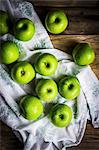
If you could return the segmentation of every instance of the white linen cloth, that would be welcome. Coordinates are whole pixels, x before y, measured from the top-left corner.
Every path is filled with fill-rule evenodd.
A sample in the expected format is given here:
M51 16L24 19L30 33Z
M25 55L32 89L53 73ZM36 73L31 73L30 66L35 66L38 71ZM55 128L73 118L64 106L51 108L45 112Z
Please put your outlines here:
M87 119L91 120L94 127L99 129L99 84L98 80L93 72L89 66L83 67L76 65L73 61L71 56L66 53L53 48L53 46L45 29L42 24L33 7L31 3L25 1L21 2L16 0L15 1L11 0L0 0L0 10L5 10L9 13L13 22L18 18L28 18L32 20L35 24L36 28L36 32L34 36L31 40L27 42L23 42L16 39L13 35L9 34L3 35L5 36L0 37L0 40L9 40L15 42L19 46L20 50L20 56L19 60L27 60L33 64L36 57L40 53L46 53L44 52L50 53L56 56L59 62L58 68L56 72L53 76L49 77L53 79L57 82L58 78L63 75L76 75L80 83L81 87L81 91L79 96L74 100L69 101L64 99L59 94L56 99L53 103L64 103L68 105L72 108L73 112L73 118L71 124L66 128L60 128L56 127L49 121L48 117L43 114L38 121L32 122L34 121L29 121L24 118L23 117L20 112L19 103L21 96L27 94L31 94L35 95L33 88L35 88L35 83L37 78L46 78L36 73L36 79L30 83L26 85L20 85L16 83L11 79L10 74L10 69L6 66L0 63L0 117L2 121L6 123L10 127L11 127L13 131L19 139L23 142L24 146L24 150L64 150L68 147L73 146L79 144L83 136L86 127ZM47 105L44 104L46 110Z

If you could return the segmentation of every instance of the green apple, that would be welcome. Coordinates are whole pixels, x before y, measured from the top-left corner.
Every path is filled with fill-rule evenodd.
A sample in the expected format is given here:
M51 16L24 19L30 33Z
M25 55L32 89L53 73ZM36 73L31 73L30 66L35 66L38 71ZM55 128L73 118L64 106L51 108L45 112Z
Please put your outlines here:
M19 57L19 50L18 46L14 43L10 41L6 41L2 43L1 46L0 53L1 57L0 55L1 61L2 63L6 64L10 64L16 61Z
M56 70L58 65L58 62L55 56L51 54L47 53L44 53L40 55L37 59L35 63L35 70L40 74L45 76L49 76L55 73Z
M95 54L93 50L89 44L87 43L79 43L79 45L78 43L74 49L72 55L73 53L73 58L76 64L77 63L79 65L86 65L90 64L94 61L95 57Z
M18 63L14 65L11 71L11 75L13 80L14 80L20 84L26 84L33 80L35 76L35 72L33 67L29 62L23 61L22 62L18 62Z
M79 95L80 91L80 84L77 78L73 76L66 76L60 80L59 83L59 91L60 95L67 99L73 99L77 97Z
M66 15L65 14L62 10L53 10L49 12L46 17L45 22L46 27L48 31L54 34L58 34L64 31L66 28L68 24L68 20Z
M14 34L17 39L23 41L27 41L31 39L32 39L33 36L35 32L35 27L34 23L30 20L26 18L22 18L16 22L14 26Z
M8 14L4 11L0 11L0 35L4 35L4 34L8 33L9 29L9 19L10 21Z
M61 127L67 127L70 123L72 119L72 111L70 107L64 104L58 104L53 107L52 108L50 112L50 116L49 114L51 122L55 125L55 126L63 128Z
M23 114L24 117L28 120L36 120L40 117L43 112L43 106L40 100L37 98L33 96L32 96L27 95L23 97L20 102L20 106L22 110Z
M46 102L50 102L54 100L58 94L58 89L56 84L55 81L54 81L51 79L42 79L39 81L38 82L36 86L36 92L39 98L44 101Z

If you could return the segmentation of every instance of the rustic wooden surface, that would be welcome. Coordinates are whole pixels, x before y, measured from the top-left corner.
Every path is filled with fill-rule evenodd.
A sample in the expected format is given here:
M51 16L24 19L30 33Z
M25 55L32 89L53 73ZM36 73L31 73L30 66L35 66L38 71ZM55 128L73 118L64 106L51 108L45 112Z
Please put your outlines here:
M71 52L76 43L84 41L90 43L94 49L96 54L96 58L94 62L91 66L97 77L99 78L99 1L97 0L89 0L85 1L79 0L75 1L71 0L48 0L50 1L44 0L28 0L33 2L36 10L43 24L44 24L44 20L46 13L50 10L55 8L59 8L63 9L68 16L69 20L69 25L66 31L65 31L60 35L53 35L49 34L51 39L54 46L54 47L71 54ZM92 123L88 121L86 131L82 141L80 145L76 147L68 148L68 150L99 150L99 129L94 129L91 124ZM22 150L23 146L15 136L10 128L5 125L5 124L1 122L0 125L0 149L3 150Z

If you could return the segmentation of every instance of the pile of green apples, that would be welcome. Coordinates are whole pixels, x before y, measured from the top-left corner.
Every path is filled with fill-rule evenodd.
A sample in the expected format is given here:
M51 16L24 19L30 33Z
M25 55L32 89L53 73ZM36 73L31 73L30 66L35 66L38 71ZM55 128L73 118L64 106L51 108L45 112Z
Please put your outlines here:
M0 62L6 65L8 65L12 64L11 73L11 78L16 82L19 84L27 84L36 78L36 73L42 75L42 78L38 80L36 84L35 89L36 96L31 95L27 95L22 98L20 102L20 107L22 111L22 115L23 115L25 119L32 120L36 120L42 115L44 111L44 107L43 102L46 103L51 103L56 99L57 99L58 94L59 94L67 100L74 100L80 93L80 84L76 76L69 76L65 75L57 84L51 77L56 71L58 66L58 62L57 58L53 55L49 53L42 53L38 56L33 64L27 61L22 61L18 62L19 55L19 48L16 43L15 43L11 41L3 41L2 43L1 41L0 54ZM11 31L10 27L13 27L12 31L16 39L23 41L28 41L32 39L36 31L36 27L32 21L26 18L22 18L18 20L12 25L9 16L6 12L2 11L0 11L0 35L2 36L7 33ZM70 123L71 122L73 113L71 108L67 105L63 104L55 104L51 109L49 112L48 117L53 124L58 127L67 127ZM66 28L68 24L68 20L66 15L65 14L62 10L53 10L47 14L45 21L45 25L48 31L52 33L53 34L58 34L64 31ZM74 61L79 65L87 65L93 62L95 55L93 50L88 43L80 43L73 49L73 53L72 53Z

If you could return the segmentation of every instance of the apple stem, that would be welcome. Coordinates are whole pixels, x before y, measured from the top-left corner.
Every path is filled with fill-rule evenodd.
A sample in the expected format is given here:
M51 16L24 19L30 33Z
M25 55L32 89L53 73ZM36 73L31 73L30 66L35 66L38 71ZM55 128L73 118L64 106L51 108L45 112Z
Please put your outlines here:
M73 88L73 84L70 84L69 87L69 89L72 89Z
M62 120L64 117L62 114L58 116L61 118Z
M21 76L25 75L25 71L21 71Z

